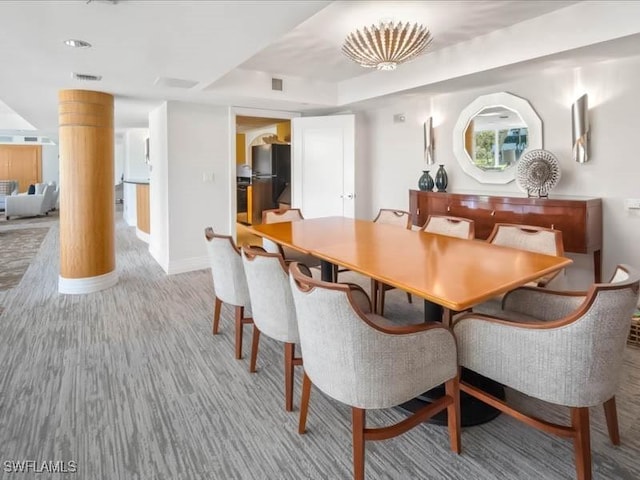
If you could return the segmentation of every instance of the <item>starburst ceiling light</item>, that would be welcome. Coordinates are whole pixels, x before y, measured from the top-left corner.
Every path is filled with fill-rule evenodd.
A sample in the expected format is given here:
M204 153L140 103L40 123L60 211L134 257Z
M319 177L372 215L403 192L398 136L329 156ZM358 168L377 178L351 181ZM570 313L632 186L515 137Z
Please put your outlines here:
M421 54L432 41L431 35L427 28L423 25L389 21L382 21L377 25L372 25L353 32L348 35L342 47L343 53L357 63L366 68L376 68L380 70L394 70L398 64L406 62Z

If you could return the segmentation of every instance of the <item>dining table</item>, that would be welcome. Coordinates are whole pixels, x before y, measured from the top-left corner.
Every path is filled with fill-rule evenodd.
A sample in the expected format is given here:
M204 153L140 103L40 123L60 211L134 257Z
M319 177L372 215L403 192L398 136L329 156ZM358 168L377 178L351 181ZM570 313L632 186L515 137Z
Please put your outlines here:
M441 321L449 327L454 315L537 279L560 270L572 263L571 259L491 244L481 240L472 240L407 229L392 225L345 217L323 217L289 222L254 225L249 228L255 234L279 244L321 259L321 278L325 281L334 281L334 266L343 267L424 299L425 308L424 321ZM486 422L499 415L499 411L463 393L461 400L462 424L467 426ZM471 371L463 370L463 381L473 384L500 398L504 398L504 390L502 386ZM431 392L415 399L416 404L405 406L411 410L441 394ZM436 418L435 423L446 423L446 417Z

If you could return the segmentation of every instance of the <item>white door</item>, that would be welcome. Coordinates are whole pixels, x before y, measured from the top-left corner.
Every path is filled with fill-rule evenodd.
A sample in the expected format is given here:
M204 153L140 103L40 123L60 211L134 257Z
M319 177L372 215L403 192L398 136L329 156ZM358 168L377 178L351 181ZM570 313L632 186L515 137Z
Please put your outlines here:
M336 116L292 118L292 206L301 210L305 218L314 218L328 216L339 216L354 217L355 213L355 115L340 115Z

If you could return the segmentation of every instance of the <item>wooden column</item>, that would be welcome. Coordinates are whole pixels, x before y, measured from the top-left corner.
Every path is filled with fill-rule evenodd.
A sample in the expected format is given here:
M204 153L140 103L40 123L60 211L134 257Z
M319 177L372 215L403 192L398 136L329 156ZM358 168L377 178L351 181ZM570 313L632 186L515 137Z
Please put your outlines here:
M105 93L80 90L63 90L59 92L60 180L60 242L61 248L59 288L60 293L89 293L107 288L117 283L115 264L114 135L113 126L114 105L113 96Z

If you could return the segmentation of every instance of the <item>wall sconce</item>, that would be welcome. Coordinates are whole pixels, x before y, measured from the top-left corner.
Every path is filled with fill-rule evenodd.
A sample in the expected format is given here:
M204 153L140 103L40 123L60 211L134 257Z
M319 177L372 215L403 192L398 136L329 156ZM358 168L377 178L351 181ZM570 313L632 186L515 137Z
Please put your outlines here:
M572 121L572 138L573 146L572 153L574 161L581 163L586 163L589 159L589 151L588 146L589 130L588 107L588 98L586 93L574 102L571 109Z
M424 124L424 157L426 165L432 165L435 163L434 152L434 140L432 122L432 117L429 117Z

